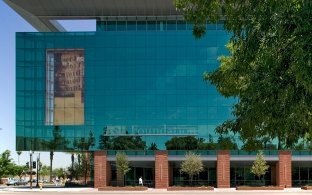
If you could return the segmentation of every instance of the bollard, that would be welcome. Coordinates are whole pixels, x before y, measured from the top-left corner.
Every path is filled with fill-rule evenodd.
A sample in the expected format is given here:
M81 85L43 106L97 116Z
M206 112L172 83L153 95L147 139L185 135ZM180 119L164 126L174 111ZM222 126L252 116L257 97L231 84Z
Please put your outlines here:
M42 190L43 184L43 182L40 182L39 184L40 190Z

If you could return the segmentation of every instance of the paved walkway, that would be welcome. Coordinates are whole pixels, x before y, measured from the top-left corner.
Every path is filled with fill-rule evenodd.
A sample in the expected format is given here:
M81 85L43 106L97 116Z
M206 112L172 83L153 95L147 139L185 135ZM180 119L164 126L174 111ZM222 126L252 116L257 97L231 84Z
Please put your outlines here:
M0 189L0 191L6 191L23 192L29 192L34 191L32 192L38 191L42 191L49 192L49 191L54 192L71 192L69 191L75 192L92 191L97 191L97 189L91 188L74 188L56 187L43 187L42 190L39 189L41 188L34 188L30 189L29 187L22 187L17 188L11 187L8 187Z
M234 188L229 188L225 189L219 188L215 188L214 191L168 191L165 189L158 189L150 188L146 191L106 191L105 194L125 194L123 193L132 194L191 194L205 194L209 193L218 194L252 194L250 193L257 194L264 194L262 193L271 194L276 194L285 193L289 194L308 193L312 193L311 191L302 190L299 188L287 188L283 190L277 190L271 191L267 190L263 191L259 190L249 191L238 191ZM35 188L31 189L26 187L16 187L18 188L10 187L0 188L0 192L72 192L91 193L95 193L100 192L95 188L76 188L54 187L49 187L43 188L41 191L39 188Z

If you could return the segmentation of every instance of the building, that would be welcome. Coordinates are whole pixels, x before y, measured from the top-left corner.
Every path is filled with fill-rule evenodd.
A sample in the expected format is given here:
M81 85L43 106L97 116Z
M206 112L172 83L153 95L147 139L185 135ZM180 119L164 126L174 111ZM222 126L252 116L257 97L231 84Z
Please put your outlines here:
M143 176L144 183L155 188L165 188L170 185L183 185L188 178L178 170L187 150L198 150L204 162L205 171L194 178L198 184L225 187L250 184L256 180L249 170L252 162L255 158L255 153L236 150L220 150L219 144L225 141L231 149L238 149L243 145L236 136L224 137L215 133L215 128L225 120L231 117L231 107L236 100L222 98L211 84L202 81L202 72L212 70L218 66L217 56L228 54L225 45L231 35L223 29L222 20L217 24L206 24L208 31L204 38L197 40L192 36L192 24L186 23L174 7L171 0L63 0L53 1L31 0L6 0L4 1L40 32L33 33L16 33L16 149L22 151L92 151L94 173L91 177L96 187L115 185L118 180L116 173L115 158L116 151L124 149L129 158L132 168L124 180L129 185L138 184L138 177ZM284 186L296 186L309 183L312 179L312 173L310 152L275 151L265 151L266 159L271 166L265 177L266 184ZM95 32L68 32L56 21L62 19L96 19L97 28ZM178 142L167 144L174 137L185 137L196 141L200 138L205 143L203 148L192 144L183 145Z

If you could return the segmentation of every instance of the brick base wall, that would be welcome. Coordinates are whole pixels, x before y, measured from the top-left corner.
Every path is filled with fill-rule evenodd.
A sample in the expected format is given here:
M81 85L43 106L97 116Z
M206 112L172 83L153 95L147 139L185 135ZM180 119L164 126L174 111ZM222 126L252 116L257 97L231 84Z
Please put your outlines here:
M272 166L271 175L272 173L272 184L276 183L277 186L286 187L292 187L292 165L291 161L292 159L290 151L279 151L279 160L276 164L276 166ZM169 186L169 182L172 183L173 171L173 167L169 167L168 156L168 151L155 151L155 188L160 189L165 189ZM107 156L106 151L94 151L94 187L96 188L105 187L109 185L111 180L111 165L107 160ZM217 163L216 161L217 168L217 188L230 188L230 155L229 151L222 150L217 152Z
M169 183L169 172L168 167L169 169L168 159L168 155L167 151L155 151L155 188L158 189L165 189L168 187Z
M220 188L230 188L230 155L229 151L224 150L220 150L217 154L217 187Z
M289 151L279 151L279 161L277 162L276 171L276 182L277 186L287 187L291 187L292 185L292 164L291 159L292 161L291 152Z
M107 160L107 156L105 151L95 151L94 154L94 187L97 188L109 186L108 185L111 178L111 171L110 164Z

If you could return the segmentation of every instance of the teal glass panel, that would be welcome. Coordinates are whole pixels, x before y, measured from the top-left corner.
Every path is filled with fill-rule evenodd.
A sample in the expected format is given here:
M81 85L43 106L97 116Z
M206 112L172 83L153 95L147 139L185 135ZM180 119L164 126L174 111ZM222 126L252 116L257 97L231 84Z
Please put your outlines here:
M17 46L16 51L17 66L16 71L17 109L17 123L20 127L16 131L18 143L17 150L29 150L36 145L36 149L50 151L46 144L55 141L55 131L58 131L63 141L55 150L100 150L108 146L113 150L121 140L130 143L123 149L140 151L145 150L152 146L158 149L165 149L165 143L173 137L178 136L192 136L216 143L219 137L215 132L215 128L225 120L231 118L231 107L236 100L231 98L225 99L208 83L202 81L203 71L215 69L219 63L217 59L218 55L229 53L224 46L231 35L223 30L209 30L203 39L197 40L192 36L191 24L178 21L97 21L97 32L62 32L16 33ZM83 49L84 53L84 105L80 107L75 104L68 106L66 101L59 102L58 106L70 109L83 109L84 123L80 125L47 123L47 118L53 122L53 109L54 102L50 100L47 91L55 93L49 84L54 82L49 75L53 75L53 69L46 69L47 50L60 49L64 50ZM215 153L200 151L201 155L214 155ZM64 122L69 121L68 117L78 117L78 115L68 116L64 115ZM74 97L73 102L80 101Z

